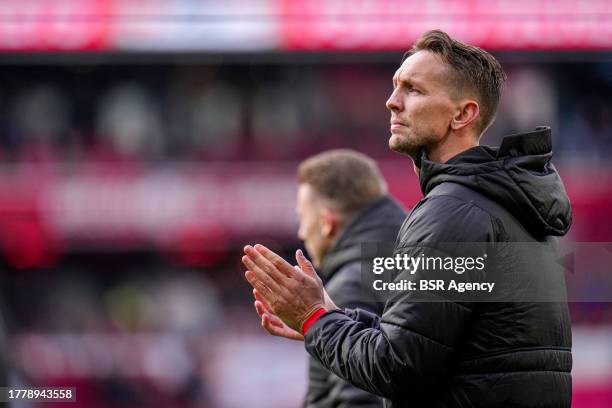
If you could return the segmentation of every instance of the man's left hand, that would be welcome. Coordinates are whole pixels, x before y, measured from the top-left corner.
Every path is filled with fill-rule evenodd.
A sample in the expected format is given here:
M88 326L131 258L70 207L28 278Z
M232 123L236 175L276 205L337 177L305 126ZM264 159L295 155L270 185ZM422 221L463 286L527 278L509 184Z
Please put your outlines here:
M304 336L299 332L290 328L279 318L274 313L257 292L256 289L253 289L253 294L256 300L255 300L254 305L257 312L261 319L261 327L271 335L299 341L304 341Z
M316 311L321 308L325 308L327 298L321 280L317 277L313 267L300 250L296 251L296 259L300 268L294 268L281 257L264 246L259 244L254 247L249 245L244 248L245 255L241 260L248 269L245 273L245 277L274 313L291 329L301 332L303 324Z

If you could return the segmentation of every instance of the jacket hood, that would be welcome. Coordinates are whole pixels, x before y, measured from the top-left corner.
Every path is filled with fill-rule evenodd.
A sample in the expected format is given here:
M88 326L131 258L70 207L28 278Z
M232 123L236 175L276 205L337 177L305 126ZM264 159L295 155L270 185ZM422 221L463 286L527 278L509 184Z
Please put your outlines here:
M561 236L566 234L572 224L572 215L570 202L559 174L551 162L552 154L551 132L549 127L537 127L535 131L511 135L504 138L499 149L485 146L476 146L459 154L443 164L430 161L423 154L420 161L420 183L422 191L426 195L435 187L444 182L454 182L470 188L496 202L510 212L522 225L536 236L549 235Z
M365 259L362 253L362 243L382 243L395 242L399 228L406 216L403 207L390 197L386 196L368 205L357 213L346 226L335 244L324 257L319 273L323 281L327 282L337 271L347 264L353 262L358 262Z

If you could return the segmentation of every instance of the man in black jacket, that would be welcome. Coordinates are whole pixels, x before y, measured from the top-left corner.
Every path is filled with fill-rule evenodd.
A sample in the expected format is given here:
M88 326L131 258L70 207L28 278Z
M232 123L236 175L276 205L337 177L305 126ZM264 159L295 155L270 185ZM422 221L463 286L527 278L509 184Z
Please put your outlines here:
M300 222L298 236L303 242L324 283L326 291L337 306L345 308L359 308L378 315L382 313L383 303L375 302L376 294L363 292L372 289L362 286L361 262L365 261L361 247L365 243L394 241L407 214L402 207L386 194L386 184L375 162L361 153L344 149L323 152L311 157L300 164L297 171L298 191L296 211ZM304 406L308 408L346 408L350 407L377 408L383 405L382 398L354 386L332 373L311 357L309 361L309 381ZM264 303L256 300L256 308L262 319L262 326L271 334L303 341L302 335L287 328L276 318L270 319L266 313Z
M512 289L487 302L474 298L455 300L450 292L432 292L426 300L417 291L405 290L393 294L380 318L360 309L340 309L329 300L313 272L313 267L300 252L296 256L300 269L291 268L285 261L261 245L245 247L246 277L269 306L269 310L289 326L304 333L306 350L329 370L353 384L384 397L387 407L429 406L442 407L569 407L571 402L571 331L567 307L562 296L541 299L532 296L534 288L564 288L563 274L554 274L553 262L544 257L530 256L544 267L530 275L518 267L530 257L519 257L511 250L525 244L555 253L555 236L565 235L571 224L571 206L559 176L552 163L550 128L506 137L499 148L479 147L479 138L493 120L505 78L499 63L489 53L454 40L440 30L425 33L417 42L393 78L394 89L386 105L391 112L391 149L412 156L425 197L415 206L399 232L395 250L396 255L418 258L440 243L471 243L503 246L501 268L461 274L467 280L493 279L497 273L505 279L498 283ZM395 282L407 281L427 273L419 268L401 271ZM539 285L542 278L548 285Z

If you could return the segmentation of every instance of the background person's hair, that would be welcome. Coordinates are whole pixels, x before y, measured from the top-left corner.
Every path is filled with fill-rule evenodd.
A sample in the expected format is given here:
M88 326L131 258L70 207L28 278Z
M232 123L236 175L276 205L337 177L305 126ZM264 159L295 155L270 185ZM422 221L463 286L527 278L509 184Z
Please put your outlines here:
M447 34L440 30L432 30L422 34L410 50L404 54L404 60L418 51L428 50L441 57L444 62L451 68L454 73L453 83L459 93L474 91L480 108L480 117L476 124L479 136L493 123L506 78L505 74L499 62L489 53L477 47L469 45L453 39Z
M375 161L363 154L349 149L336 149L323 152L304 160L299 166L297 172L297 182L308 184L323 198L331 201L342 214L348 215L362 208L377 199L385 195L387 191L387 185Z

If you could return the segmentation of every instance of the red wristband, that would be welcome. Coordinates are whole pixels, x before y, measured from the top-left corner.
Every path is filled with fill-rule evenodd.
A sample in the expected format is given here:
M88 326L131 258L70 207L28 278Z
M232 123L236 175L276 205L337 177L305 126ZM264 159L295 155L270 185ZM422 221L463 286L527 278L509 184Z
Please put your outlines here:
M320 317L328 311L322 307L321 307L312 314L305 322L302 327L302 334L305 335L310 327L319 320Z

